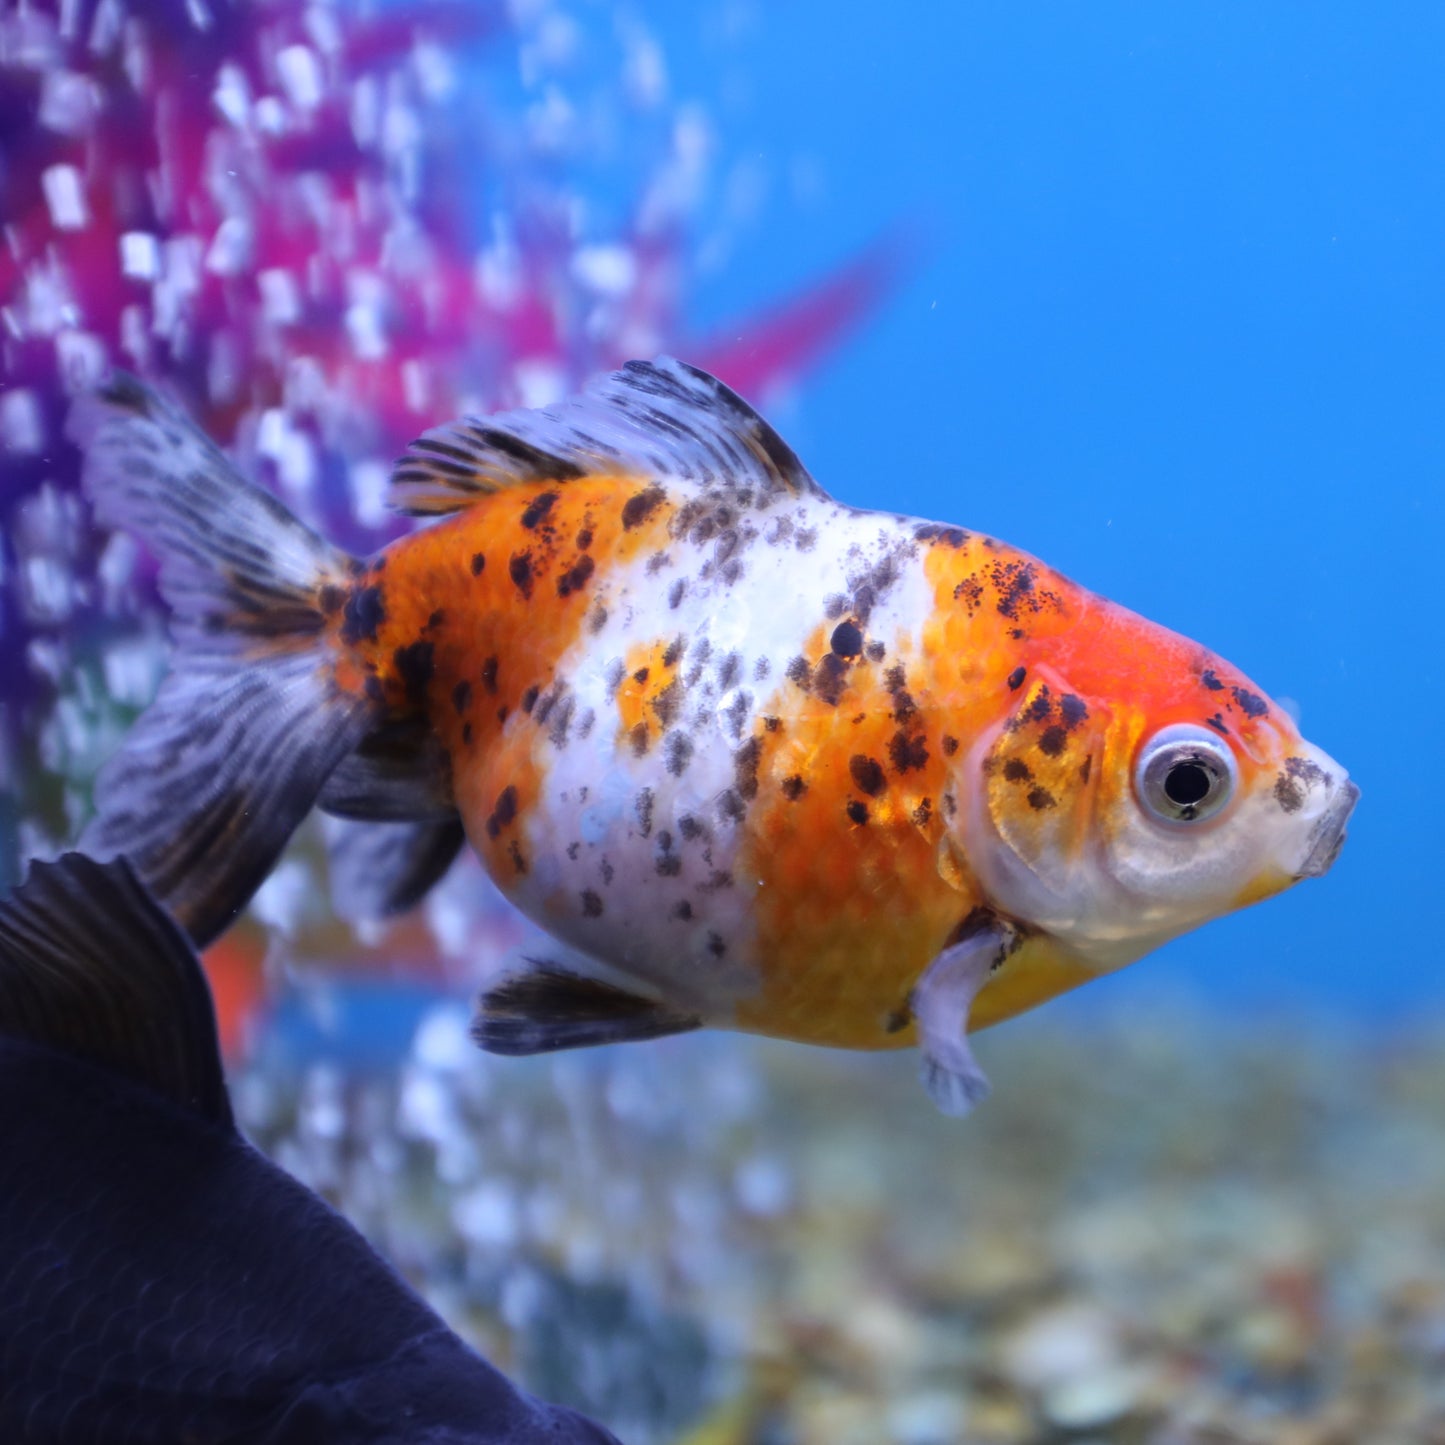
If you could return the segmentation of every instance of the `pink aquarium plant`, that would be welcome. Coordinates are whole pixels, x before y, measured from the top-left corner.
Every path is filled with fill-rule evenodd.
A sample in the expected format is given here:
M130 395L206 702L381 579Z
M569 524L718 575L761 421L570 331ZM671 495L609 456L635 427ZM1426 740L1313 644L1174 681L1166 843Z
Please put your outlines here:
M821 357L877 298L893 262L884 245L713 343L689 335L684 320L690 217L707 176L706 122L658 103L657 48L636 26L619 26L621 54L599 102L651 131L653 162L630 179L631 210L607 230L590 223L572 180L583 145L545 71L578 45L577 26L560 5L404 4L377 8L277 0L0 0L0 877L72 834L88 807L86 780L158 680L161 616L146 563L125 539L94 536L76 489L80 458L62 436L69 397L117 364L178 390L203 425L309 520L362 553L395 535L399 524L379 506L389 460L419 430L462 411L545 402L628 357L675 350L756 396ZM530 76L534 98L464 100L501 59Z

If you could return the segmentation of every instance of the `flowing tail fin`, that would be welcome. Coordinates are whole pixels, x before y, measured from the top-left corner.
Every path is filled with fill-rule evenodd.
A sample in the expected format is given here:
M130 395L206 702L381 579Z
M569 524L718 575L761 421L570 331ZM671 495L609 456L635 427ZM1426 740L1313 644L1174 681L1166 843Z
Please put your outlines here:
M159 695L97 778L95 815L79 845L98 859L127 854L141 878L201 947L225 929L259 886L336 767L379 721L378 704L339 685L326 617L348 588L355 563L292 516L275 498L244 480L219 450L177 408L130 377L120 374L73 410L69 433L86 451L84 480L102 523L139 534L160 560L160 588L171 607L175 650Z

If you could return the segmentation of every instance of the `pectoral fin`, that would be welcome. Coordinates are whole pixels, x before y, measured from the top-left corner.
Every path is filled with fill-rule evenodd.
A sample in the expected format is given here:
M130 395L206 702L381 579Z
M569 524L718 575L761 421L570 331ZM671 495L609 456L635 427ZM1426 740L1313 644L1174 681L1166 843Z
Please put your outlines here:
M926 1089L943 1114L963 1117L988 1096L990 1085L974 1057L967 1038L968 1015L974 999L994 968L1012 952L1021 938L1015 926L991 913L981 912L970 917L957 940L949 945L930 963L914 989L911 1000L922 1056L921 1077Z

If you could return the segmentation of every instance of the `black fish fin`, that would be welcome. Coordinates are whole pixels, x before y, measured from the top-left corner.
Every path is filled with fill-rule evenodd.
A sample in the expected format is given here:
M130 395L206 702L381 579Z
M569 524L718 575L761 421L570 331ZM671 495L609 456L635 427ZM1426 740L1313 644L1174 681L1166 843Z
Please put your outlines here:
M441 821L455 816L450 755L425 717L414 717L385 722L367 733L327 778L317 800L317 807L337 817L374 822Z
M171 606L176 648L159 694L96 779L96 815L82 835L81 847L98 858L128 855L140 877L200 946L225 929L259 886L335 767L378 722L379 705L338 685L322 599L350 583L352 560L322 540L267 493L247 482L179 409L127 375L117 374L101 390L77 402L67 426L86 452L84 481L102 523L136 532L159 556L161 590Z
M446 874L464 844L465 836L459 817L454 814L443 819L412 822L361 822L339 819L326 828L331 895L336 913L346 919L380 919L410 910Z
M181 930L152 897L123 857L102 864L81 853L68 853L55 862L32 862L27 878L0 903L0 1033L76 1055L147 1086L210 1119L228 1126L233 1121L222 1068L211 994L195 952Z
M765 495L825 495L778 433L732 390L704 371L667 357L653 362L633 361L591 383L581 395L540 410L520 410L481 418L469 417L435 428L414 441L393 470L391 506L408 514L441 514L465 509L480 497L513 485L600 475L618 475L710 485L726 483Z
M475 1041L488 1053L521 1056L618 1042L646 1040L702 1028L702 1017L674 1010L666 1004L606 982L561 969L541 960L532 960L533 971L511 975L482 994L472 1030Z

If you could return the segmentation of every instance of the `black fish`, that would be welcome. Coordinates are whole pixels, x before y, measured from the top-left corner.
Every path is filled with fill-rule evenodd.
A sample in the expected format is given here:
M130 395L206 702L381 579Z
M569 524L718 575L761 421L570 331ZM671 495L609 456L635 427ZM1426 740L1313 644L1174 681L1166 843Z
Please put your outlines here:
M322 1445L501 1445L505 1442L617 1445L606 1429L524 1394L451 1332L344 1219L245 1141L233 1120L221 1068L210 995L194 952L123 859L104 864L71 853L56 864L34 863L27 881L0 905L0 1440L18 1445Z

